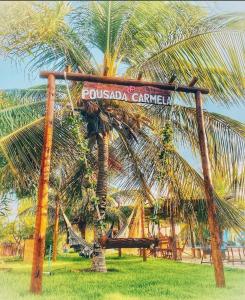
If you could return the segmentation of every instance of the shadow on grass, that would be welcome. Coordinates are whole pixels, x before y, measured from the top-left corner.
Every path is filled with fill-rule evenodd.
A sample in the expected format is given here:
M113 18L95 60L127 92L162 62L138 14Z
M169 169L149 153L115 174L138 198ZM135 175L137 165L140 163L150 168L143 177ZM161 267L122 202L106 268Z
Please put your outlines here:
M81 269L71 269L70 272L79 273L87 272L90 273L96 273L95 271L91 270L91 268L85 268ZM120 272L120 270L115 268L108 268L107 270L107 274L109 272ZM100 272L96 272L98 273Z
M0 267L0 272L8 272L12 271L12 268L10 268Z
M66 256L67 255L61 256L63 255L58 256L57 261L68 262L76 262L87 261L90 259L88 258L80 257L78 253L77 255L74 255L70 256L72 255Z
M22 262L23 260L23 258L19 257L3 257L2 261L5 263L14 262Z
M129 257L130 256L121 256L123 257L115 256L108 256L107 259L110 260L126 260L127 259L128 261Z
M120 272L120 270L115 268L108 268L107 271L110 272Z

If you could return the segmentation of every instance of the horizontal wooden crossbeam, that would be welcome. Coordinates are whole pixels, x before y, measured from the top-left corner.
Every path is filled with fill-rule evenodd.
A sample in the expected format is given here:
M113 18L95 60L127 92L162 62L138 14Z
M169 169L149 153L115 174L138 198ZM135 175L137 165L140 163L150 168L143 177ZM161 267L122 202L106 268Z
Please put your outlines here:
M129 86L149 86L165 90L180 92L190 93L194 93L199 92L203 94L209 94L209 89L197 87L193 87L181 85L174 83L169 83L151 82L139 80L120 78L122 77L111 77L92 75L70 72L65 74L64 72L54 72L44 71L40 73L40 78L48 78L49 74L53 74L57 80L58 79L64 80L65 79L75 81L83 81L103 83L109 84L113 84Z

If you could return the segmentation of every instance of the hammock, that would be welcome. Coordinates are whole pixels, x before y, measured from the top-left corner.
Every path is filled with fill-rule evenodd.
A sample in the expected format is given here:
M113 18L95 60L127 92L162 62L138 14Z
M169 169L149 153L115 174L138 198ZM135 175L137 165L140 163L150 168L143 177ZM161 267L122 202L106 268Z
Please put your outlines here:
M115 238L125 238L129 237L129 228L133 218L135 216L136 212L136 209L135 206L131 214L128 219L118 232L114 237Z
M101 243L102 248L108 249L123 248L149 248L153 249L154 248L158 245L159 241L158 239L154 238L141 238L143 237L137 238L133 237L134 235L134 230L137 225L137 224L134 219L137 219L140 212L137 206L135 206L131 214L125 223L118 232L113 238L106 237L100 240L100 245Z
M68 233L68 242L71 248L73 248L76 252L79 251L80 251L79 255L81 256L88 257L92 257L94 253L94 249L93 245L88 243L81 237L75 232L63 209L61 208L62 213L67 227Z
M120 248L155 248L158 244L158 239L150 238L128 238L128 234L127 230L132 222L133 217L137 211L134 209L131 214L129 218L122 228L118 233L115 238L110 238L110 229L106 236L99 241L102 247L107 249ZM96 244L90 244L88 243L74 231L70 222L67 217L62 208L61 209L64 219L67 226L68 234L68 242L71 248L72 248L76 251L80 251L79 255L82 256L91 258L93 256L97 254L96 248L97 250Z

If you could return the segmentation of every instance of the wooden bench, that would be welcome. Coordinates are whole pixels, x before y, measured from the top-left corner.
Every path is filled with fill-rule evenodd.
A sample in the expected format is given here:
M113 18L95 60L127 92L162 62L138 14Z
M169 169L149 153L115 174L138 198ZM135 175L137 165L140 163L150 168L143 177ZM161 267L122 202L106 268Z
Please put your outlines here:
M235 262L240 262L242 264L244 261L245 263L245 247L241 246L227 246L228 260L228 262L232 262L233 266Z
M212 265L212 258L211 251L211 247L209 246L210 247L206 247L200 248L201 252L201 264L204 263L211 263ZM227 249L228 248L221 248L222 258L222 260L226 260L226 253L225 253ZM208 255L208 259L207 257Z
M173 251L172 242L172 238L168 236L165 236L159 239L159 245L153 249L151 249L147 250L147 252L148 256L161 257L159 258L172 259L173 257ZM178 240L176 249L177 253L177 258L178 260L182 260L182 254L184 250L187 241L187 239L182 247L180 247Z

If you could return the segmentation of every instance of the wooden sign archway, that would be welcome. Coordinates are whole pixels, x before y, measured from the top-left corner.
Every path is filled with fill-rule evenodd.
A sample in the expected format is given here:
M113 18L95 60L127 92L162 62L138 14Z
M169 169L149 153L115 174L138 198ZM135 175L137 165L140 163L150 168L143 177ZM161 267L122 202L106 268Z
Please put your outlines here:
M50 165L52 143L55 93L55 80L57 79L88 82L100 85L105 84L112 86L118 85L121 90L125 90L121 87L126 87L142 88L147 87L151 96L151 88L159 97L155 99L161 103L150 103L153 104L168 104L166 98L170 91L190 93L195 95L196 109L196 115L201 156L205 190L208 210L208 221L211 238L212 257L214 266L216 285L218 287L225 287L225 282L221 250L221 244L219 231L219 227L216 214L216 208L214 200L214 189L212 184L210 166L207 142L205 131L204 118L202 106L202 94L208 94L209 90L204 88L194 87L198 79L194 77L188 86L182 85L178 85L174 83L175 77L172 77L168 83L150 82L139 80L127 79L115 77L88 75L70 72L66 73L62 72L41 72L39 77L48 79L48 86L43 146L41 162L41 167L38 194L38 202L36 216L34 243L34 250L32 267L31 288L31 292L37 294L41 292L42 288L42 278L47 220L48 192L49 183ZM143 96L144 101L132 101L136 96L129 102L141 102L149 103L150 96ZM126 99L117 99L121 101Z

